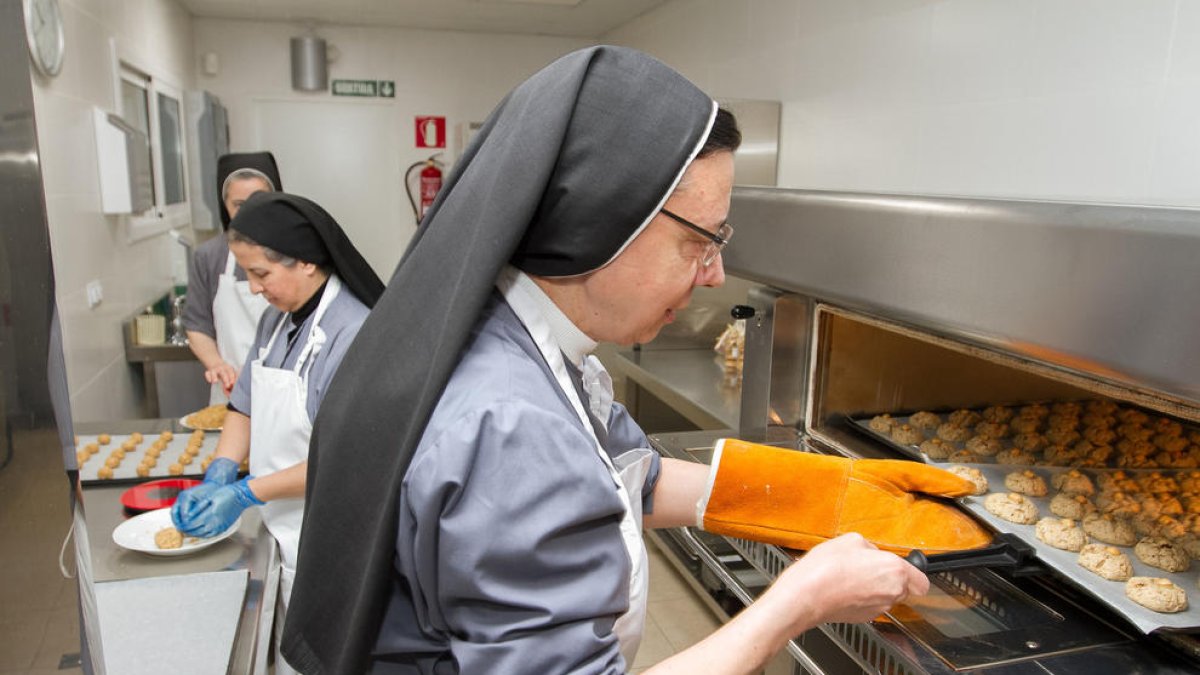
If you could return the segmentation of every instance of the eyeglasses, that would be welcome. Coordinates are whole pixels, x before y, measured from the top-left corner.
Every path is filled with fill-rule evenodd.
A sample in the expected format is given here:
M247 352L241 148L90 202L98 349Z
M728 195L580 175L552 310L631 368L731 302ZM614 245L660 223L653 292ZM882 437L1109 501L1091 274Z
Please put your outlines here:
M708 268L716 259L732 237L734 227L727 222L723 223L714 234L662 207L661 213L683 226L702 236L710 242L705 247L701 260L701 265Z

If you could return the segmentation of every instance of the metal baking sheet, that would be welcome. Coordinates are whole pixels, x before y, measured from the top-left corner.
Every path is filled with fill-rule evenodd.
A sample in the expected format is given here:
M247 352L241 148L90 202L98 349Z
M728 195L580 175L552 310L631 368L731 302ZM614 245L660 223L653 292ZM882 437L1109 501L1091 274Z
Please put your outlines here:
M202 478L204 473L201 467L202 460L215 451L220 432L206 432L198 453L189 464L183 466L183 473L176 475L169 474L169 467L178 461L188 443L191 432L178 432L159 456L156 466L151 469L146 477L137 476L136 470L152 443L159 437L159 433L145 433L142 440L133 451L128 452L119 465L113 469L113 477L109 479L100 479L97 473L113 450L121 447L122 443L130 439L130 434L110 434L111 438L109 444L101 445L98 453L91 456L79 466L79 478L85 484L118 484L172 477L185 477ZM77 452L89 443L98 443L98 435L79 435L76 447Z
M1078 565L1078 553L1058 549L1042 542L1035 536L1035 526L1013 523L994 516L983 507L986 494L958 500L970 511L998 531L1014 533L1035 548L1040 559L1122 615L1145 633L1164 628L1179 629L1200 627L1200 588L1197 584L1200 561L1193 560L1190 570L1173 574L1142 563L1137 557L1132 547L1113 546L1127 555L1133 565L1134 576L1167 577L1185 591L1188 597L1188 610L1176 613L1158 613L1143 607L1124 596L1125 582L1107 580ZM1053 477L1071 469L1055 467L1019 467L999 465L972 464L988 478L989 493L1008 492L1004 484L1005 476L1014 471L1032 471L1040 476L1051 486ZM1050 511L1049 504L1056 491L1050 487L1047 497L1028 497L1039 508L1039 517L1057 517ZM1095 482L1097 475L1107 471L1096 469L1077 469ZM1136 475L1141 472L1125 469L1126 474ZM1156 470L1165 475L1171 474L1166 470ZM1089 543L1098 541L1089 537Z

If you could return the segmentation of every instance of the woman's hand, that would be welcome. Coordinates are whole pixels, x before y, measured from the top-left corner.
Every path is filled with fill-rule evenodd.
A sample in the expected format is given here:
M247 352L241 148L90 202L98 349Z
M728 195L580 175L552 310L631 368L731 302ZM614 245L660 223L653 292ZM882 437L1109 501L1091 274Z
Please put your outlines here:
M207 383L214 384L219 382L227 396L231 393L239 374L237 369L223 360L208 369L207 368L204 375Z
M928 593L929 581L926 575L897 555L880 550L857 533L847 533L815 547L782 573L768 592L769 600L776 611L785 613L781 618L802 630L826 622L854 623L869 621L911 596L920 596Z

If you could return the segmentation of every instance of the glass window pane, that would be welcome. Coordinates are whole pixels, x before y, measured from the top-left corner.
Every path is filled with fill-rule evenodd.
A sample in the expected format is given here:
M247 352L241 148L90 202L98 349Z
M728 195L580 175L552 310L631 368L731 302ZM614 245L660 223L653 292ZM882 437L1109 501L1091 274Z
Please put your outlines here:
M145 140L145 150L144 163L135 161L135 174L145 180L138 183L139 193L144 189L149 191L149 204L154 204L157 200L154 183L150 175L152 170L153 160L150 141L149 108L149 98L146 88L128 80L122 79L121 85L122 107L122 116L128 124L142 133Z
M186 197L184 181L184 160L182 142L182 124L179 101L159 92L157 98L158 104L160 139L160 148L162 160L163 182L166 204L176 204L185 201Z

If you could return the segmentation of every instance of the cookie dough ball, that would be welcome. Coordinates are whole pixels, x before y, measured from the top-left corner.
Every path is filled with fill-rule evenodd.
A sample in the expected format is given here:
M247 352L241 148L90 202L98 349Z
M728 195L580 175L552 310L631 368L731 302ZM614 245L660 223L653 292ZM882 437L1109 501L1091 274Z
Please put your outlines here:
M113 476L113 469L107 466L103 466L98 469L97 474L98 479L111 479Z
M1015 448L1010 448L997 453L995 459L998 464L1028 466L1034 465L1036 461L1036 456L1029 452Z
M1081 520L1086 516L1096 511L1095 505L1085 496L1081 494L1057 493L1051 501L1049 507L1051 512L1060 517Z
M938 426L936 433L937 437L947 441L956 442L966 441L971 435L971 431L966 427L949 422Z
M1043 404L1035 403L1021 407L1018 411L1018 416L1021 417L1037 419L1045 419L1049 414L1049 408Z
M871 419L869 423L869 428L874 431L886 434L891 432L893 428L897 426L898 422L889 414L884 413L876 416Z
M1078 442L1081 437L1079 433L1073 429L1051 428L1044 434L1049 444L1056 445L1070 446Z
M1012 472L1006 475L1005 480L1005 486L1011 491L1029 496L1042 497L1046 495L1048 491L1045 480L1040 476L1029 470L1017 472Z
M1085 428L1083 435L1084 439L1096 445L1109 445L1117 440L1116 433L1110 429L1103 427L1093 426Z
M189 440L194 441L203 442L206 433L202 430L195 430L190 433Z
M1086 516L1082 522L1082 528L1087 535L1105 543L1123 546L1131 546L1136 543L1137 537L1130 523L1123 519L1115 517L1109 514L1098 514L1094 513Z
M133 432L130 436L129 441L136 445L141 443L144 437L140 432Z
M975 468L956 465L948 468L949 472L954 474L971 482L975 486L972 494L977 495L985 494L988 490L988 481L982 472Z
M91 455L99 454L99 447L100 447L98 443L89 443L84 446L84 451Z
M169 443L174 437L174 433L168 430L164 431L160 434L158 441L159 440Z
M1158 537L1147 537L1137 542L1134 548L1135 555L1145 564L1170 572L1184 572L1190 567L1190 557L1181 547L1164 538Z
M934 438L921 443L919 449L931 459L938 460L943 460L948 458L956 449L954 445L939 438Z
M1132 577L1133 571L1132 565L1128 557L1116 548L1102 544L1092 543L1082 546L1078 560L1078 564L1105 579L1116 581L1124 581Z
M122 458L114 456L109 456L105 461L105 468L113 469L117 468L120 464Z
M1035 533L1038 539L1056 548L1069 551L1080 551L1087 542L1086 536L1073 519L1045 517L1039 520L1035 527Z
M154 538L156 546L160 549L177 549L181 547L183 542L183 535L175 527L168 527L160 530L156 533Z
M921 411L910 416L908 423L912 426L919 429L936 429L941 423L941 419L939 415L928 411Z
M76 453L77 462L77 466L81 466L86 463L90 456L87 452L81 450Z
M1185 610L1188 605L1185 591L1168 579L1159 577L1132 577L1126 582L1125 595L1135 602L1151 610L1162 613L1173 613Z
M177 463L173 463L168 467L168 471L169 475L175 476L182 475L183 471L183 465Z
M110 454L110 458L124 459L126 455L126 449L118 448L113 450Z
M142 477L148 477L150 472L150 468L144 464L140 464L135 471L137 476Z
M185 466L190 465L193 461L194 455L185 453L180 456L177 460L178 464Z
M111 436L108 434L99 434L97 438L98 445L106 445L111 442Z
M965 447L967 450L982 457L989 457L994 456L1004 449L1003 442L996 439L985 436L974 436L966 442Z
M138 444L131 440L127 440L122 442L119 449L127 452L131 452L135 450Z
M1010 492L1008 493L994 493L985 498L984 505L987 510L994 515L1008 521L1020 524L1034 524L1038 518L1038 509L1028 498L1020 494Z
M891 433L891 438L898 443L908 445L913 445L921 443L925 438L924 433L908 424L903 424L893 429Z

